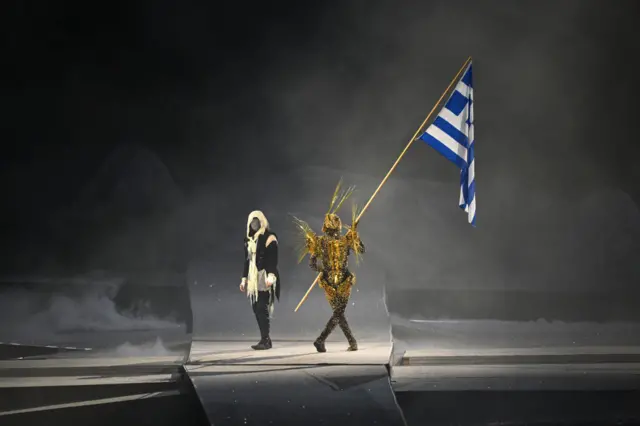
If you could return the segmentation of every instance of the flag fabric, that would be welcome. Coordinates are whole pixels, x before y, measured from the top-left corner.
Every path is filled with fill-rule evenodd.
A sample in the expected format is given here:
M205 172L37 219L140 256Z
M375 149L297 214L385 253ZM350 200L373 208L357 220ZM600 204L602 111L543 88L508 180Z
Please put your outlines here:
M468 213L468 222L475 227L476 223L475 165L474 148L475 141L474 136L472 63L470 62L442 109L434 121L423 133L420 138L442 155L461 169L461 185L459 206Z

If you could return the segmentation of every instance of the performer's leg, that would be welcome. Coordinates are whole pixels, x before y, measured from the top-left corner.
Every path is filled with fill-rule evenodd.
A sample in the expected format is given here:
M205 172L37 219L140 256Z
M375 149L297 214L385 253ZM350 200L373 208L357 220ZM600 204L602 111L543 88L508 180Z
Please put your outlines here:
M340 327L348 341L349 345L348 351L355 351L358 349L356 340L352 333L347 321L345 314L346 307L348 306L349 297L349 293L348 293L336 298L334 315L337 315L338 323Z
M347 321L345 315L342 315L339 320L339 325L348 341L349 344L348 351L357 351L358 349L357 342L355 338L352 333Z
M339 320L337 316L333 314L327 323L324 329L314 343L314 345L319 352L326 352L325 342L328 337L338 324Z
M256 350L261 350L270 349L272 346L270 335L269 300L270 296L268 291L259 291L257 300L253 305L254 312L260 329L261 339L257 345L253 345L252 348Z
M318 352L326 352L325 342L328 337L338 324L339 322L339 318L336 314L333 301L335 297L334 293L330 290L325 290L325 295L331 307L332 307L333 313L319 337L315 340L314 345Z

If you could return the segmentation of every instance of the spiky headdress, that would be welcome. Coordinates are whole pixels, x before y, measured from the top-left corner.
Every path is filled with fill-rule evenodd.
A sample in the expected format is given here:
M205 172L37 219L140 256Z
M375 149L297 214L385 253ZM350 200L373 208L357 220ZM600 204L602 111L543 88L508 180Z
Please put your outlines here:
M338 183L332 197L328 212L327 211L326 215L337 214L337 212L345 201L352 195L355 190L355 186L351 186L345 189L342 189L342 185L343 181L341 177Z
M344 202L353 194L355 187L351 186L345 189L342 189L342 179L340 179L332 197L328 212L326 213L322 230L324 232L332 231L340 233L343 226L341 221L337 213Z

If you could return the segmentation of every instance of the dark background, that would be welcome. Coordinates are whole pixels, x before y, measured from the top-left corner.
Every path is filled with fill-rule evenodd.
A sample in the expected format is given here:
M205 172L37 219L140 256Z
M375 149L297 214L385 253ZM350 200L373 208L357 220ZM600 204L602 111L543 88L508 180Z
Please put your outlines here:
M586 292L607 294L618 303L633 301L640 279L640 181L638 129L638 1L351 1L304 2L4 2L1 27L4 34L3 145L1 153L2 274L69 275L96 269L185 271L195 258L238 267L246 215L255 208L263 209L281 236L284 273L294 269L294 254L289 213L298 213L317 227L338 177L360 185L359 202L365 201L466 58L473 55L475 79L478 203L478 228L472 229L458 208L458 170L423 144L413 146L363 220L362 231L391 290L440 289L462 291L452 298L466 301L473 290L501 291L503 298L482 301L485 311L508 304L506 293L563 291L570 296L554 298L556 311L575 305L573 296ZM582 316L588 319L594 308L585 304ZM535 306L553 305L547 297ZM288 282L302 289L308 282Z

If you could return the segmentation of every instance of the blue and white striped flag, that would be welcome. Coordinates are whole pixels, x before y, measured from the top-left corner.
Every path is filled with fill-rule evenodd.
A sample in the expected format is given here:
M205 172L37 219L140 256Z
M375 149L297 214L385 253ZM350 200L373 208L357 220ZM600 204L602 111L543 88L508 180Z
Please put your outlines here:
M475 178L474 136L472 63L470 62L449 98L435 120L419 138L425 142L461 169L461 186L459 206L468 213L468 222L475 227L476 213Z

